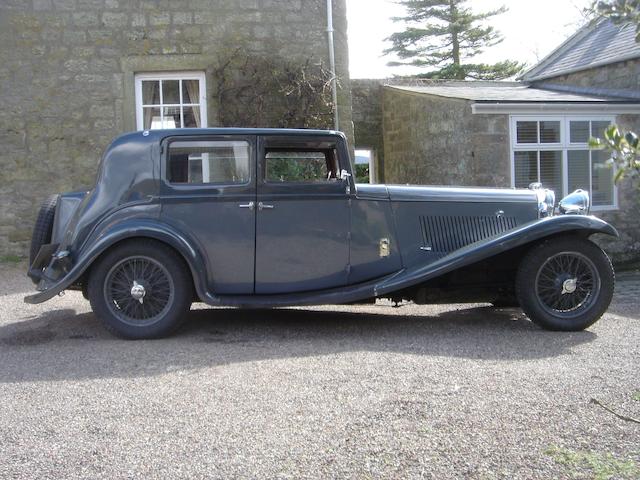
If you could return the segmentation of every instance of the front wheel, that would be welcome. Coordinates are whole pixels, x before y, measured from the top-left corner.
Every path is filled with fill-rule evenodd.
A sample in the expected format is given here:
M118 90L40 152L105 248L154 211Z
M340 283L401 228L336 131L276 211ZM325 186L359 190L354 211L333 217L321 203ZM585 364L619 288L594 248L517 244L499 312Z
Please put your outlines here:
M519 303L525 313L533 322L546 329L564 331L577 331L585 329L597 321L607 309L612 299L614 288L614 273L610 260L600 248L588 240L578 237L567 237L549 240L533 248L522 260L516 277L516 291Z
M182 260L173 250L158 242L151 240L140 240L129 242L116 247L105 255L91 270L88 286L88 296L94 312L108 330L118 336L131 339L156 338L166 336L175 330L185 318L191 304L192 294L192 284L190 276Z

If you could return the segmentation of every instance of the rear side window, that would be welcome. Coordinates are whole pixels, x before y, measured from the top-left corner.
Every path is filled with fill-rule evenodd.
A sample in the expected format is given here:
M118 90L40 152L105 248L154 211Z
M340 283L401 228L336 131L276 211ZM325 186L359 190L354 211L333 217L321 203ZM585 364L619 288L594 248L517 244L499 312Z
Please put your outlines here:
M249 158L250 150L249 143L245 141L176 141L169 144L167 176L170 183L179 184L243 184L250 181Z
M266 181L271 183L286 182L320 182L335 181L338 175L338 165L334 149L320 149L316 150L308 149L300 150L278 149L268 149L265 157L266 171Z

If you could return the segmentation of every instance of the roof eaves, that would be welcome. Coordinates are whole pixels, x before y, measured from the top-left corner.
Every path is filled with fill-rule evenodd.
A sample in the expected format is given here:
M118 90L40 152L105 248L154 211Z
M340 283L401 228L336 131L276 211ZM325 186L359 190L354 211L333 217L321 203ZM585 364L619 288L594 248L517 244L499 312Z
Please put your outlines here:
M579 72L611 64L622 62L640 57L640 53L636 52L625 56L617 57L619 58L605 60L591 64L569 69L561 70L548 74L525 78L523 76L523 81L530 82L534 82L559 77L565 75Z
M426 95L437 96L435 97L443 98L463 100L474 100L462 95L441 94L429 91L421 91L408 87L389 85L384 85L384 87L388 88L405 93L411 95L415 95L419 96Z
M632 102L640 101L640 91L628 89L614 89L594 87L585 87L570 85L547 83L534 84L534 88L549 91L571 93L581 95L597 96L614 101Z

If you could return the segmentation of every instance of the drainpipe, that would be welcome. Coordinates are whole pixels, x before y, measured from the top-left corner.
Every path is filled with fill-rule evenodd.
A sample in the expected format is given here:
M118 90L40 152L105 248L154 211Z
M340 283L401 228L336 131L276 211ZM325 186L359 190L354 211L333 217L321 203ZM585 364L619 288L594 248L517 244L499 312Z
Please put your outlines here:
M333 28L333 23L332 0L327 0L327 31L329 51L330 72L332 76L331 82L332 90L332 100L334 111L334 129L339 131L339 121L337 95L337 82L335 68L335 58Z

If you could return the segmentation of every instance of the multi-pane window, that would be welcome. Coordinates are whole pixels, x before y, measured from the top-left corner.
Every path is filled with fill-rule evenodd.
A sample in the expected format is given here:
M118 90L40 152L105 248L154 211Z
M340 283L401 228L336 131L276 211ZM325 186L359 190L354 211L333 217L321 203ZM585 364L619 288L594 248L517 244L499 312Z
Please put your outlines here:
M589 137L602 137L604 131L612 122L612 118L587 118L558 116L560 117L512 117L513 187L526 188L531 182L541 182L543 186L554 190L557 197L561 197L579 188L589 191L594 208L614 208L616 204L614 181L614 167L606 151L589 149L588 144Z
M184 140L169 143L167 171L167 178L171 183L206 184L243 184L250 181L250 147L247 141L198 141Z
M202 72L186 73L148 74L139 74L135 76L136 92L136 105L137 127L140 130L167 128L193 128L206 127L205 77Z

